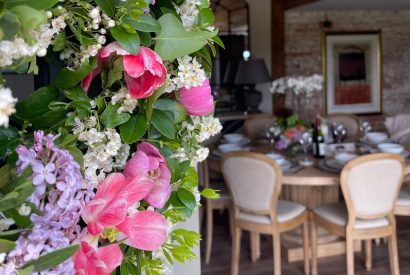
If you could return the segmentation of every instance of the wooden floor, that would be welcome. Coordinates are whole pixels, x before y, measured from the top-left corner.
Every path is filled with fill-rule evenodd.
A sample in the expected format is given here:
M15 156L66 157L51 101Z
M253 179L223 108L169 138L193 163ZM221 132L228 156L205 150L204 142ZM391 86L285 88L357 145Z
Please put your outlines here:
M214 237L211 262L208 266L204 262L204 242L201 243L202 275L215 275L230 274L231 248L231 239L229 232L226 212L222 214L215 212L214 219ZM241 256L239 272L240 275L264 275L273 274L273 268L272 245L264 236L261 241L261 258L253 265L250 259L249 234L245 233L242 235L241 250ZM373 242L373 269L368 273L364 268L364 259L361 253L355 253L355 274L362 275L381 275L390 274L390 270L387 244L383 244L377 245ZM410 217L397 217L398 233L398 246L400 258L400 270L402 275L410 274ZM318 264L318 273L326 275L339 275L346 274L346 262L345 258L342 254L341 256L330 257L319 259ZM282 258L282 275L303 275L303 266L302 262L287 263ZM204 222L202 232L204 237Z

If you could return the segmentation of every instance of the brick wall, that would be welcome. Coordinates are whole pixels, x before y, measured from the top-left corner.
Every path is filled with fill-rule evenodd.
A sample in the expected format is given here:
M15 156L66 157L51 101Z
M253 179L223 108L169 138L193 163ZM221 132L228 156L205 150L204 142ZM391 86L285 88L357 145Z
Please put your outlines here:
M331 30L347 30L358 31L381 30L382 34L382 70L383 116L375 116L369 118L376 124L382 126L383 117L403 113L410 113L410 10L401 11L331 11L327 12L328 19L333 23ZM323 11L313 12L305 12L287 11L286 16L286 69L288 75L307 75L315 73L322 73L322 58L321 37L322 31L319 22L324 20L325 16ZM317 96L312 102L312 106L316 111L322 108L321 96Z

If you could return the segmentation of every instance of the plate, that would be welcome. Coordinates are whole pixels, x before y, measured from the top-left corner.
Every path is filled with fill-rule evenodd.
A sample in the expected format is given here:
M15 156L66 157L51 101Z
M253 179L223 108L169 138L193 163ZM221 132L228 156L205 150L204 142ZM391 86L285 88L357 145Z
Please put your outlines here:
M340 166L336 161L337 160L331 159L321 159L318 164L320 169L321 169L328 172L335 173L339 174L341 171L343 167ZM328 164L329 162L330 160L330 165Z
M343 167L343 165L342 165L338 162L336 161L338 160L331 158L333 159L327 159L325 160L325 164L331 168L336 169L340 169L340 171Z
M291 168L292 164L292 162L288 160L285 159L280 166L282 169L287 169Z
M230 143L228 141L224 139L221 140L221 144L222 143L228 144L226 143L233 144L234 144L242 146L247 144L250 143L251 140L248 138L244 138L240 140L239 141Z

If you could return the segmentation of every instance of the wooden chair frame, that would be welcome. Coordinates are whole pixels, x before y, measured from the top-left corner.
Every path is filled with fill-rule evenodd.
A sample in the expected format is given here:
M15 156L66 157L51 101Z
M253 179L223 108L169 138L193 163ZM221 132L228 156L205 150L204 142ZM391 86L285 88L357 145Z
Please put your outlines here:
M410 207L408 206L402 206L396 205L394 210L394 214L397 216L410 216ZM410 174L410 166L406 166L404 174L406 175Z
M396 221L394 215L394 204L398 196L400 188L405 172L405 161L401 156L393 154L373 154L361 157L350 162L346 165L341 174L341 179L340 183L345 200L348 213L348 220L346 226L339 226L319 216L312 212L312 227L311 231L312 253L312 274L317 275L317 225L333 233L346 239L347 275L354 275L354 240L365 240L365 265L367 270L371 270L371 240L378 238L389 237L389 253L391 269L391 274L396 275L400 274L399 269L396 230ZM397 188L391 211L374 215L358 215L353 207L352 199L349 192L347 178L352 168L360 164L370 161L383 159L393 159L398 161L402 164L403 170L401 177L400 183ZM381 227L368 229L355 229L354 225L357 218L364 219L388 218L389 225Z
M260 133L254 133L254 132L250 130L250 126L252 123L252 122L260 120L265 120L271 119L272 123L273 122L276 120L275 117L270 114L258 114L256 115L252 115L246 118L244 122L243 129L244 135L251 138L256 137L255 134L257 135Z
M282 233L296 228L302 225L303 233L304 261L304 270L305 274L310 274L309 252L308 211L306 210L295 218L282 223L278 223L276 209L281 189L282 181L282 171L275 161L261 154L250 152L231 152L224 155L222 159L222 167L224 172L224 164L227 159L234 157L243 157L255 159L267 163L274 169L276 174L275 187L271 201L271 207L269 211L255 211L248 209L241 208L234 203L233 209L234 213L234 217L233 221L234 227L231 270L231 275L237 275L239 271L240 245L242 230L250 231L251 235L251 241L252 259L259 257L259 234L267 234L272 235L273 239L274 269L274 275L281 275L281 258L280 235ZM269 225L242 220L238 218L240 212L259 215L268 215L272 223ZM230 184L236 184L227 182L230 190Z

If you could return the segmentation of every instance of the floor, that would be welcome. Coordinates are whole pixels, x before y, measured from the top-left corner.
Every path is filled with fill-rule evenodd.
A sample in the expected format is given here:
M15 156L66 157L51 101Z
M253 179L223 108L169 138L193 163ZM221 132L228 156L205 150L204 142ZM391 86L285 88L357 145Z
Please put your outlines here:
M203 260L205 251L204 242L201 245L202 271L202 275L217 275L230 274L231 248L231 238L229 234L228 222L228 217L226 213L215 212L214 219L214 237L213 246L210 264L206 265ZM245 233L242 236L241 248L240 275L264 275L273 274L273 259L271 242L261 239L261 257L254 265L250 259L249 234ZM382 243L377 246L374 242L373 247L373 267L371 271L367 272L364 267L364 258L360 252L355 254L355 274L360 275L384 275L390 274L390 270L387 244ZM398 248L400 257L399 261L401 274L410 274L410 217L397 217L398 235ZM345 259L345 255L336 256L319 259L318 264L318 273L326 275L339 275L346 274ZM286 263L282 258L282 274L287 275L303 275L303 262ZM204 222L202 232L204 237Z

